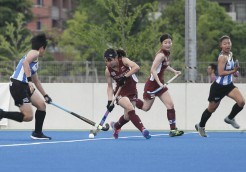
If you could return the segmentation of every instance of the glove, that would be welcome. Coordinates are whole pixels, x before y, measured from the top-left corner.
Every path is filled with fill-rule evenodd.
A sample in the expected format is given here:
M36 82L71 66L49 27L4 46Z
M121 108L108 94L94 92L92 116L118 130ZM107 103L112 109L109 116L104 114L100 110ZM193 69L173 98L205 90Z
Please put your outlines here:
M49 104L50 104L51 101L52 103L52 99L46 94L45 96L44 94L45 102Z
M124 77L119 78L118 83L119 86L123 86L124 85L126 80L126 76L122 76Z
M110 106L110 105L112 102L113 101L108 101L108 102L107 106L106 106L109 112L111 112L113 110L114 106L114 104Z

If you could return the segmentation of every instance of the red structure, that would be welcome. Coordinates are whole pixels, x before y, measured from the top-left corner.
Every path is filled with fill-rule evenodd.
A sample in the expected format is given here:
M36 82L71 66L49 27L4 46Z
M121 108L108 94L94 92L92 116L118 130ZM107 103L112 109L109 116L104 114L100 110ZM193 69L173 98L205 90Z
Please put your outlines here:
M33 5L32 10L34 17L33 21L27 24L27 28L33 32L38 32L41 30L45 30L49 31L55 28L59 31L62 31L65 20L68 18L68 14L71 12L72 8L71 0L31 0L33 1Z

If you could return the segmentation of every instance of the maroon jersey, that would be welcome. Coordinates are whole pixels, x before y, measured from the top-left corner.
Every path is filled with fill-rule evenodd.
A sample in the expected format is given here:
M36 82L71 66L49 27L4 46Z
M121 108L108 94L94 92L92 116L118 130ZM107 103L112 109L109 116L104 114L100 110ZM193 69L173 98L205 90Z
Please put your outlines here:
M155 97L153 96L159 96L164 93L167 89L167 87L166 87L155 94L151 95L148 94L147 91L153 91L160 87L158 83L155 80L152 74L151 75L148 79L146 83L144 88L144 92L143 95L144 99L151 99ZM163 53L167 58L167 60L165 59L161 62L157 68L157 74L160 81L161 82L164 84L164 77L163 79L165 69L168 67L169 63L169 58L168 58L170 54L170 52L164 51L160 52Z
M131 75L131 76L126 78L126 81L121 90L119 94L119 96L123 97L126 96L130 98L130 100L134 99L137 95L136 83L138 82L137 77L135 75ZM122 59L123 58L118 58L119 64L119 71L117 71L109 67L108 68L110 75L116 82L116 87L115 91L116 93L119 87L119 86L118 82L121 77L126 76L124 75L130 71L130 67L124 65Z

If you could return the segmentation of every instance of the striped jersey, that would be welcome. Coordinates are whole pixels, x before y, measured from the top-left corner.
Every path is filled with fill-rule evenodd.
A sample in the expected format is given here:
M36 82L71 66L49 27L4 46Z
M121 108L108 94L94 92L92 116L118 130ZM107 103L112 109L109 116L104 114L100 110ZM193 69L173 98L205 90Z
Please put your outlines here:
M10 78L12 78L16 80L18 80L25 83L28 83L26 75L24 71L23 62L26 59L27 55L28 54L24 55L22 59L19 62L13 74ZM31 62L29 65L31 73L31 75L33 75L37 72L38 68L38 61L34 61L36 62Z
M223 85L227 85L231 83L232 81L232 74L228 74L230 75L221 76L217 76L216 81L218 84ZM232 57L228 59L225 65L224 70L226 71L230 71L234 69L234 61ZM232 54L231 52L229 56L232 56ZM221 55L221 54L220 52L219 59Z

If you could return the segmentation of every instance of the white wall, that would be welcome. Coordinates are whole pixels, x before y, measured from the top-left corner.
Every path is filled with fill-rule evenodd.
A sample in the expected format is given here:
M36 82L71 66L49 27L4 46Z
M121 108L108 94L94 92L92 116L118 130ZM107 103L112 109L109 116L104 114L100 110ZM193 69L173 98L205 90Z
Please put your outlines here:
M106 110L107 99L106 88L107 84L97 83L76 84L62 83L43 84L46 91L53 100L53 102L67 109L83 116L96 122L99 122L103 116ZM203 111L204 111L208 104L207 100L209 91L210 84L193 84L195 83L188 84L182 83L184 84L173 83L168 86L170 94L174 102L175 106L177 121L177 127L184 130L194 130L194 125L199 122ZM44 129L81 129L85 130L92 129L90 125L80 120L68 113L63 111L52 105L47 105L47 114L44 125ZM166 115L166 108L157 97L151 111L146 112L136 109L136 113L140 116L145 127L151 130L169 130L169 127ZM229 114L234 103L231 99L225 97L222 101L220 106L207 123L206 130L235 130L229 125L222 120ZM34 120L31 122L19 123L8 119L8 126L2 126L3 129L34 129ZM123 113L123 109L116 105L115 109L109 114L107 122L118 120ZM246 129L246 111L244 108L236 118L242 129ZM9 111L18 111L18 109L14 104L12 97L10 100L6 99L9 103ZM237 85L245 98L246 96L246 89L245 84L235 84ZM142 98L144 84L138 84L139 98ZM126 124L123 129L136 129L131 123ZM5 91L9 89L3 89L3 87L8 87L8 84L0 84L0 92ZM0 104L1 109L2 104Z

